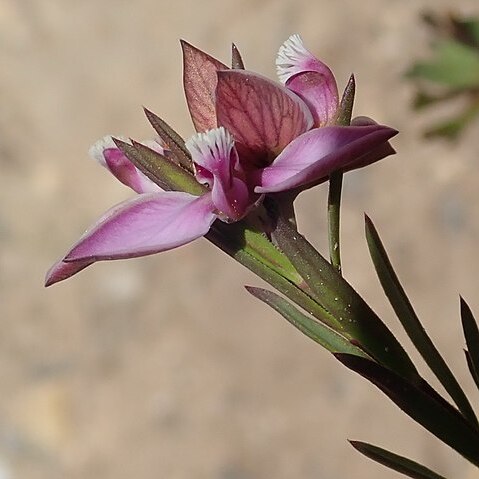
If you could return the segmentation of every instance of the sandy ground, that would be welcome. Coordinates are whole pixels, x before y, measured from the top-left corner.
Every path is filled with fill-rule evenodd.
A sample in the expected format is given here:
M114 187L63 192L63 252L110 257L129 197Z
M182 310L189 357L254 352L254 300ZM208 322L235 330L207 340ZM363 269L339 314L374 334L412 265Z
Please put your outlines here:
M374 275L363 236L363 211L373 216L422 319L477 404L477 397L464 365L458 315L459 291L479 313L477 274L479 157L478 124L469 130L458 145L421 141L419 130L427 119L411 116L410 105L413 89L401 77L411 60L427 52L427 36L417 17L426 6L439 11L453 4L444 0L294 1L136 1L0 0L0 313L0 478L181 479L392 478L396 475L361 457L346 443L347 438L367 440L422 461L451 478L477 478L465 462L400 413L371 386L340 366L334 359L245 292L241 285L262 283L204 240L158 257L96 265L71 280L46 290L42 286L44 272L100 213L131 194L86 157L89 145L104 134L124 134L140 139L153 135L140 109L144 104L165 118L185 136L193 133L182 96L179 38L184 38L227 62L230 41L237 42L249 68L274 77L274 59L278 46L292 33L301 32L308 46L332 66L342 87L353 70L358 80L357 114L367 114L402 131L394 142L399 154L394 158L346 177L344 197L344 264L347 277L404 340ZM305 193L299 202L300 226L319 247L325 248L325 188ZM463 13L477 12L477 0L454 2Z

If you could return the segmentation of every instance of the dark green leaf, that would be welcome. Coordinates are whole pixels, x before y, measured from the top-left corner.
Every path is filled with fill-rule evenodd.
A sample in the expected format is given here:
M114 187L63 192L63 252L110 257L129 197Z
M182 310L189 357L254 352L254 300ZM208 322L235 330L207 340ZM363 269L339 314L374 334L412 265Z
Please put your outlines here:
M179 134L174 131L167 123L152 112L145 108L144 111L151 125L168 147L176 158L181 166L191 172L193 171L191 156L185 145L184 141Z
M382 286L399 320L416 348L467 419L477 426L477 420L474 412L467 398L458 382L423 327L412 306L392 266L385 249L373 224L369 217L365 215L366 234L369 250L378 276Z
M411 382L378 364L370 360L347 354L336 354L337 358L347 367L370 381L384 393L401 409L414 420L475 465L479 466L479 431L468 423L461 414L438 394L421 378L415 382Z
M479 371L476 370L471 358L469 351L465 350L464 351L469 371L477 387L479 388Z
M332 353L339 352L347 353L357 355L363 357L368 357L366 353L354 345L344 337L327 327L323 324L304 314L286 300L275 293L264 289L246 286L247 291L257 298L266 303L282 315L285 319L311 339Z
M432 471L426 467L416 462L376 446L360 441L350 441L351 445L357 450L369 458L389 468L414 479L445 479L444 477Z
M334 320L325 324L351 340L355 340L372 356L381 363L407 377L416 377L417 372L409 357L396 339L380 319L344 278L340 276L331 264L288 222L278 218L275 234L276 241L309 287L312 298L328 312Z
M476 374L473 376L477 384L477 378L479 371L479 328L472 312L465 300L461 296L460 303L462 325L467 346L467 355L470 361L472 367Z

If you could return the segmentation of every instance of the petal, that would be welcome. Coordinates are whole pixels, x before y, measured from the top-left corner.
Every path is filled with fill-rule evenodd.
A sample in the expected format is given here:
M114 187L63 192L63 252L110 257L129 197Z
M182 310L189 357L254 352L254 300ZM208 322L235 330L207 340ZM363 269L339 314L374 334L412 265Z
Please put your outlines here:
M218 124L226 127L232 134L235 140L254 152L258 154L277 154L296 137L311 128L313 121L312 115L304 102L296 95L285 88L259 75L243 70L218 71L218 84L216 90L216 109Z
M385 141L385 142L381 144L356 160L352 162L347 166L346 171L348 171L360 168L376 162L387 157L396 153L389 141ZM377 122L376 122L370 118L364 116L360 116L353 119L351 123L354 126L358 126L377 125Z
M217 83L217 70L226 70L229 68L219 61L186 42L181 40L183 55L183 78L185 95L193 123L197 131L204 131L217 127L215 107L215 91Z
M89 151L89 155L104 167L110 171L118 180L138 193L146 193L158 191L160 190L159 186L154 183L135 167L125 155L116 146L113 141L111 136L105 136L91 147ZM156 151L163 154L164 150L159 143L155 141L143 142Z
M190 242L206 234L216 217L209 193L199 197L181 192L161 192L150 194L144 194L118 205L105 214L79 241L64 258L64 262L93 261L127 258L142 256L168 250Z
M333 74L329 68L306 49L299 35L292 35L279 49L276 62L278 76L285 85L303 99L310 109L313 115L315 126L322 126L334 119L338 106L339 97L336 81Z
M243 217L255 200L250 195L234 144L233 137L223 126L194 136L185 143L191 154L196 170L195 174L198 181L209 185L211 189L212 200L217 209L230 220L237 221Z
M259 186L254 189L256 193L269 193L283 191L316 182L327 177L334 171L341 169L347 169L351 163L372 151L397 133L397 131L388 127L376 125L350 127L335 126L320 128L309 131L294 141L279 155L271 166L259 171L256 180Z
M72 276L94 263L94 261L88 260L83 261L79 261L67 263L62 260L60 260L52 266L47 273L45 279L45 287L47 287L64 280Z

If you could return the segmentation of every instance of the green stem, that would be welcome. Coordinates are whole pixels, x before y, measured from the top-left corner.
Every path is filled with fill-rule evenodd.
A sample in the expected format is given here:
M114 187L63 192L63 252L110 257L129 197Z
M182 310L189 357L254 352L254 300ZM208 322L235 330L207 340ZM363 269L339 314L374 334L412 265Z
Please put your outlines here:
M343 174L342 172L335 172L330 177L328 201L328 228L329 250L330 259L331 263L340 275L342 273L341 266L340 241L340 214L341 198Z

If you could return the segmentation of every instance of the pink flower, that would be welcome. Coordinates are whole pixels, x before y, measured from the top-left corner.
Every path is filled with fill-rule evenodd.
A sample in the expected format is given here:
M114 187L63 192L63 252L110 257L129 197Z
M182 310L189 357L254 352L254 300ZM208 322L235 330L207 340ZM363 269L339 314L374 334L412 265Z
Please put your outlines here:
M359 119L351 126L334 125L338 111L338 92L335 79L330 69L305 49L299 36L293 35L281 47L276 61L281 85L258 74L241 69L232 69L186 42L182 42L184 65L184 90L192 119L198 133L186 142L184 150L190 156L196 181L203 186L199 195L181 191L164 191L144 175L108 137L92 147L91 154L122 182L134 190L139 195L113 208L100 218L47 274L46 285L66 279L96 261L136 257L165 251L185 244L205 235L215 220L234 222L242 219L259 203L264 195L312 186L326 180L332 172L365 166L394 152L387 141L398 132L367 119ZM148 147L174 161L175 151L167 151L159 142L148 142ZM237 50L235 64L242 63Z

